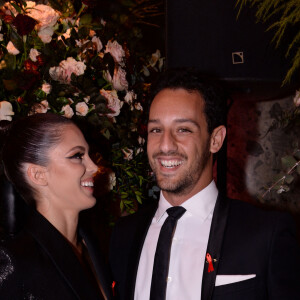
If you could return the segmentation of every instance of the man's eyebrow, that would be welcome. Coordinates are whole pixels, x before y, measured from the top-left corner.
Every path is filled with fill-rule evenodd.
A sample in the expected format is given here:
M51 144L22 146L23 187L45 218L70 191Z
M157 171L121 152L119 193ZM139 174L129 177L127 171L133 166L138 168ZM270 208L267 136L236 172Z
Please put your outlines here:
M183 119L175 119L175 122L178 123L191 123L197 127L200 128L200 125L195 121L191 119L181 118ZM149 121L148 119L148 124L158 124L161 122L157 119L150 119Z
M191 123L195 125L196 127L200 128L200 126L195 120L191 119L187 119L183 118L184 119L176 119L175 122L178 123Z

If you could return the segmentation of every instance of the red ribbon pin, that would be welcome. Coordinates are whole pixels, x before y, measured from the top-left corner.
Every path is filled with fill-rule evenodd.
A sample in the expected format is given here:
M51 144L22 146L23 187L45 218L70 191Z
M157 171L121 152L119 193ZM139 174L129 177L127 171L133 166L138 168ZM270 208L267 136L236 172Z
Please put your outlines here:
M116 283L114 280L112 283L112 292L114 297L115 295L115 288L114 290Z
M206 257L207 261L209 265L208 266L208 273L209 273L214 271L213 262L211 255L208 253L207 252Z

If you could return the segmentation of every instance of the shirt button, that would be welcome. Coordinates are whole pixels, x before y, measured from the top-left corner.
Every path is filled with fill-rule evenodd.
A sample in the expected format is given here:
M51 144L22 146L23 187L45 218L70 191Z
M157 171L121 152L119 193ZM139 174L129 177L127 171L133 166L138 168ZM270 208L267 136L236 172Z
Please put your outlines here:
M173 237L173 241L177 241L179 239L177 237Z
M167 282L171 282L172 281L172 277L168 276L167 278Z

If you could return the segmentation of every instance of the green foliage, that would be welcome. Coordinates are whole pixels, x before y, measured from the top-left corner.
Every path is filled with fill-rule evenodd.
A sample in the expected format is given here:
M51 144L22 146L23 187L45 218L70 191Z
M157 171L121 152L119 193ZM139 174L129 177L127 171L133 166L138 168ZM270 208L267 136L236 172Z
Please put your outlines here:
M299 46L300 38L300 0L236 0L236 5L239 6L239 10L238 15L239 15L242 9L247 5L256 8L256 17L258 21L264 22L268 22L269 25L268 30L275 29L275 33L273 38L276 48L282 43L286 33L289 29L294 28L296 32L289 42L286 52L286 57L290 56L293 51L292 64L285 77L282 83L283 86L288 83L295 72L299 69L300 65L300 44Z

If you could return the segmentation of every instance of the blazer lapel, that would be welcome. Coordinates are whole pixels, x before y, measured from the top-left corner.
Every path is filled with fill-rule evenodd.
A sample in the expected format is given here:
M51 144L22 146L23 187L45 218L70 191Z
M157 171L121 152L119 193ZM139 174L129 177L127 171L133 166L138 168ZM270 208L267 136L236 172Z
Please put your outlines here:
M26 229L33 237L56 267L62 278L71 289L76 297L79 299L100 299L97 292L93 286L88 280L71 246L52 224L36 211L31 211L26 225Z
M126 289L127 295L123 298L129 300L134 300L134 294L138 267L141 253L146 236L152 220L157 208L157 203L150 205L137 216L140 217L136 220L137 228L135 236L133 242L128 264L128 265L132 267L128 269L127 276L127 283L128 289Z
M84 240L86 245L95 270L99 281L101 285L102 291L105 295L106 299L111 299L111 292L110 281L108 276L109 272L106 265L100 250L101 249L95 248L96 242L94 242L92 236L86 231L81 228L80 227L80 232L79 230L80 235L83 239Z
M228 215L230 206L230 200L223 196L219 195L215 206L210 232L208 244L206 254L209 254L211 256L213 263L213 269L215 270L209 272L209 263L205 262L203 273L202 286L201 299L206 300L212 299L213 292L215 284L216 276L221 255L221 251L222 243L227 222Z

